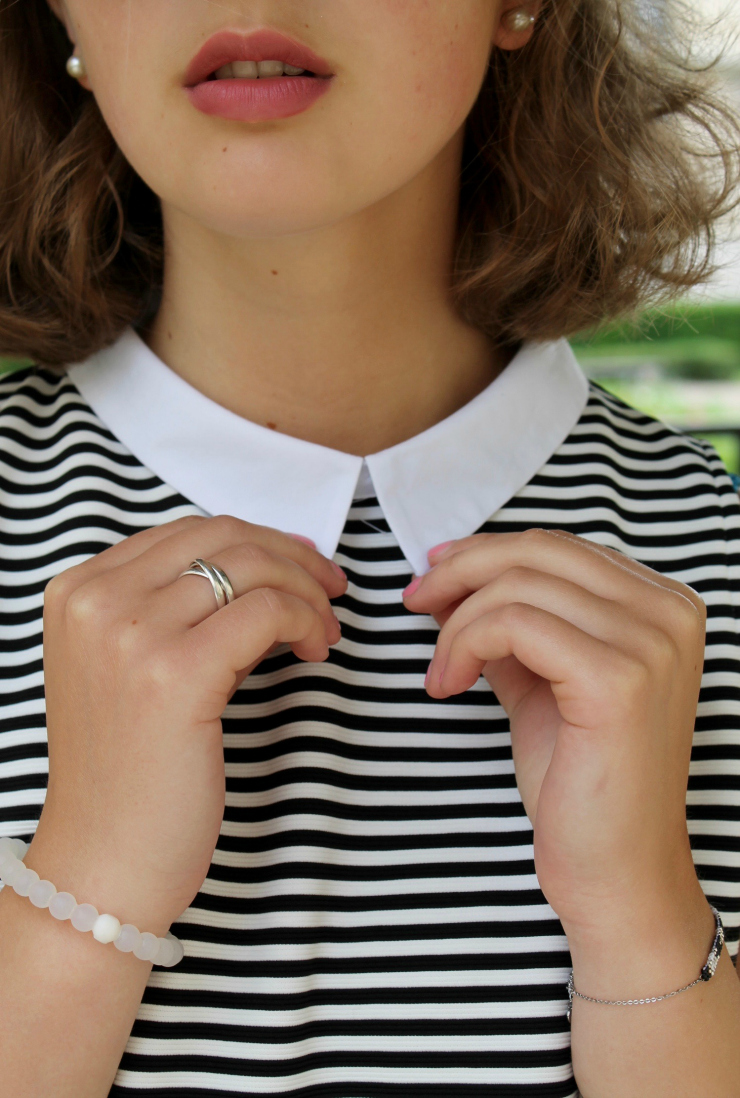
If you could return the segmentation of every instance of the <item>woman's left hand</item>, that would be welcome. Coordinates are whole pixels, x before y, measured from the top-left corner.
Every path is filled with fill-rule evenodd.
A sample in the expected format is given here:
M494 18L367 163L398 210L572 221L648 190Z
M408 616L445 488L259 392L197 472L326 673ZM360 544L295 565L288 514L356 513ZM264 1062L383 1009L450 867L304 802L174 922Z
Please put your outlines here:
M704 655L706 607L694 590L612 550L560 530L533 529L523 533L476 535L429 554L433 569L409 588L403 597L410 611L432 614L442 627L426 683L430 697L441 699L467 691L483 673L509 717L517 785L534 831L535 866L542 891L569 934L621 916L652 895L668 899L696 885L686 821L686 787Z

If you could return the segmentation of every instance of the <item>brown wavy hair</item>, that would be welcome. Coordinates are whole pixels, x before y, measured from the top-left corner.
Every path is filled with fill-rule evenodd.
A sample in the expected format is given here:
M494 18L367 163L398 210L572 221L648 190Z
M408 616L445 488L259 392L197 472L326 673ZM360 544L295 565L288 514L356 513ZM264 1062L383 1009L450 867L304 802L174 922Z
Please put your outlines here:
M676 295L709 277L716 220L736 205L740 158L740 132L731 109L711 93L707 72L665 45L674 37L632 17L630 0L546 0L531 42L519 52L493 51L484 84L466 125L456 259L450 288L461 315L498 343L557 338ZM0 113L4 119L0 144L0 353L26 356L53 367L83 358L113 341L127 325L144 326L156 313L162 284L163 242L159 201L123 158L92 97L65 73L70 46L64 31L43 0L0 0Z

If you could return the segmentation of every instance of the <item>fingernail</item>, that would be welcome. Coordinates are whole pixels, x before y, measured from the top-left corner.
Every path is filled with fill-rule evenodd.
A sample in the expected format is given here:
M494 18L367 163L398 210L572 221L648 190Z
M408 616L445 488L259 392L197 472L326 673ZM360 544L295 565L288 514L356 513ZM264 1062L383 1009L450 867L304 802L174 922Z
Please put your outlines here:
M411 596L417 591L420 586L422 581L422 577L415 577L405 590L404 589L402 598L406 598Z
M346 574L342 568L334 562L330 561L331 566L334 570L336 574L344 580L348 578Z
M441 689L442 687L442 683L444 676L447 664L445 663L439 675L438 684Z
M317 548L316 543L311 539L301 535L291 533L287 535L296 540L302 542L306 544L315 549Z
M432 661L429 666L426 674L424 686L428 687L431 676L432 671L433 661Z
M450 540L434 547L435 548L430 549L427 555L429 559L433 556L441 554L444 551L451 546L454 542Z

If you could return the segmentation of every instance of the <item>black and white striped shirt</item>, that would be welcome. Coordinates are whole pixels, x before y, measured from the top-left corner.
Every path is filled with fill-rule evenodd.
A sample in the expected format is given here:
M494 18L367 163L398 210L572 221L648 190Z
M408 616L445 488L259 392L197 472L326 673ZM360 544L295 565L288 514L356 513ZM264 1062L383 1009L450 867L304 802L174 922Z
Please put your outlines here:
M221 835L202 891L172 930L185 944L186 958L173 970L154 968L111 1094L152 1093L166 1098L291 1096L301 1098L469 1098L482 1092L497 1098L569 1098L575 1094L566 1018L567 938L537 885L530 826L516 788L507 719L484 679L463 696L433 702L422 687L438 630L432 619L406 612L400 594L432 545L476 530L517 531L534 526L563 528L634 557L696 588L708 605L707 651L687 797L687 812L696 865L706 894L723 915L731 955L737 954L740 923L740 504L715 450L626 406L582 376L566 343L527 345L485 393L428 433L366 461L276 434L238 418L186 385L129 332L113 348L62 375L28 369L0 379L0 493L2 548L0 699L0 833L31 839L43 804L47 770L41 636L43 589L51 576L143 528L193 513L230 513L311 537L350 575L349 591L336 605L344 636L325 665L304 664L281 648L245 681L223 715L227 795Z

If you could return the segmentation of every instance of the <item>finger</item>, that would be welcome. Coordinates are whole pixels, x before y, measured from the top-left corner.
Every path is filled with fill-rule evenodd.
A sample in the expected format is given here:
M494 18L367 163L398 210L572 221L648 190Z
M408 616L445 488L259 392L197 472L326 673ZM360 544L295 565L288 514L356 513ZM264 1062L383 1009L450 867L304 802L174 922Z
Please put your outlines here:
M262 588L250 592L207 618L184 635L184 643L196 649L196 657L206 676L212 676L216 683L220 674L229 680L223 684L226 692L232 687L231 678L241 670L254 664L275 644L289 643L297 658L313 662L322 662L328 657L329 651L323 620L312 606L288 593L268 588Z
M574 726L593 727L604 720L604 705L616 711L622 684L618 679L621 671L625 681L639 665L634 659L585 633L569 622L536 607L510 603L475 620L454 637L444 668L434 655L427 681L427 690L432 697L443 698L464 692L475 683L488 662L513 656L525 667L550 683L563 718Z
M253 543L272 553L286 557L302 567L323 587L329 598L337 597L346 591L347 580L341 569L308 544L276 530L242 521L231 516L222 515L207 520L203 523L177 532L170 537L159 541L119 568L115 578L124 599L130 599L134 593L149 592L171 585L196 557L210 560L235 545Z
M649 660L658 626L641 622L633 613L618 602L601 597L570 581L521 566L510 569L460 603L441 629L436 648L438 658L444 667L454 637L477 619L510 603L521 603L540 608L569 622L591 636L627 651L634 650L637 655Z
M665 621L665 615L684 616L688 608L703 613L703 602L696 593L684 585L618 553L563 531L532 529L522 533L479 535L455 543L436 557L434 567L403 595L410 610L435 614L451 603L477 590L510 568L517 566L530 567L576 583L594 593L623 603Z
M211 562L224 571L231 581L236 599L258 588L274 588L295 596L312 606L323 620L330 645L340 640L341 631L325 590L305 569L287 557L276 555L255 542L232 546L210 557ZM163 623L167 630L192 628L215 612L216 604L213 589L209 581L202 576L186 575L178 578L171 584L154 592L150 601L151 612L150 621Z

